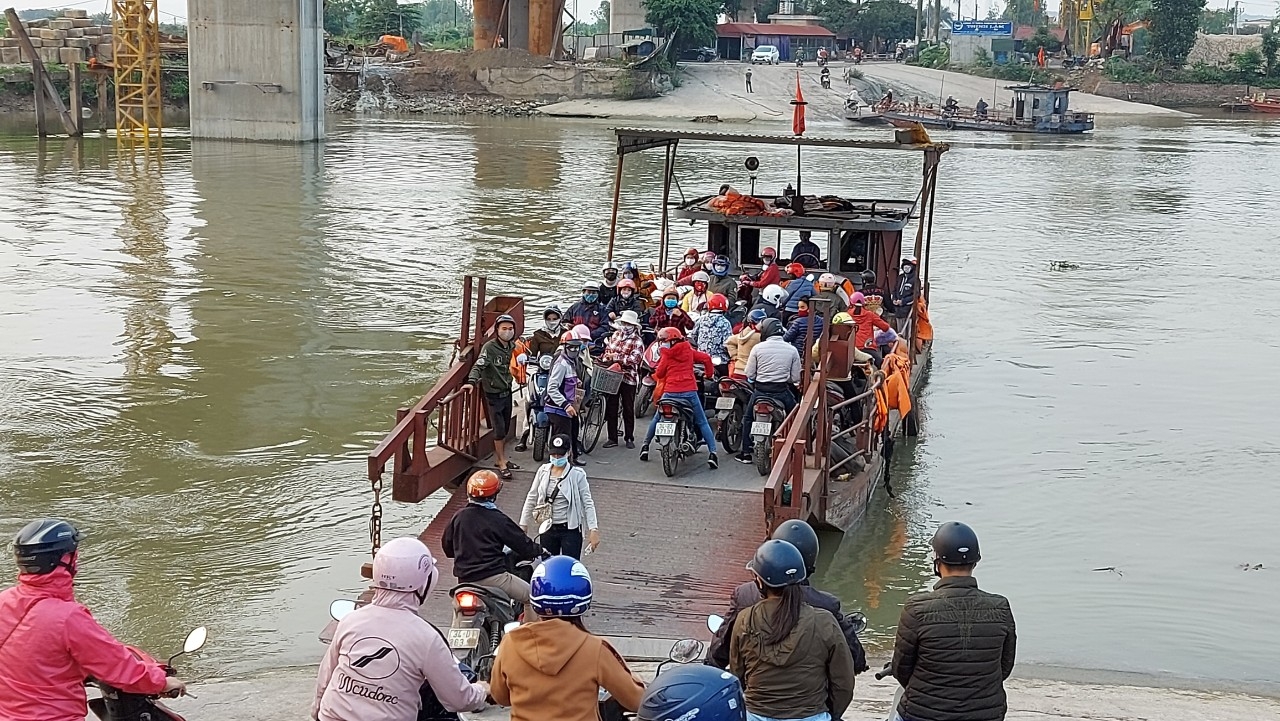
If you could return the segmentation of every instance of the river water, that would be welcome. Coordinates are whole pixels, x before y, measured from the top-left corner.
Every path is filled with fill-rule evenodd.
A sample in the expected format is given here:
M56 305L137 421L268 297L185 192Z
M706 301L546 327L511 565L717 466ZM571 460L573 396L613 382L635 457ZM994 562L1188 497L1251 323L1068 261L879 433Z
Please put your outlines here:
M0 531L10 533L31 516L66 515L87 530L79 592L117 635L158 652L176 647L189 626L208 624L213 638L192 675L238 674L314 661L329 599L359 590L358 564L367 558L364 455L390 426L394 408L419 396L447 362L462 274L488 274L491 288L525 292L535 302L565 297L604 256L613 158L608 126L587 121L335 119L324 147L199 143L173 137L157 167L116 155L114 145L0 135ZM895 500L881 494L863 526L846 538L826 537L821 584L869 613L874 643L887 644L904 597L930 582L927 539L940 520L967 520L982 536L981 583L1010 597L1019 623L1021 663L1237 682L1275 691L1280 552L1273 530L1280 499L1274 426L1280 391L1269 379L1280 360L1280 292L1273 248L1280 221L1280 126L1257 122L1189 120L1152 125L1105 117L1092 137L1024 140L963 135L944 160L932 281L937 344L923 405L925 434L895 459ZM863 196L913 196L920 161L912 155L807 151L805 186ZM656 153L630 162L619 242L623 257L653 259L662 157ZM746 181L740 168L748 148L692 146L682 151L678 178L690 194ZM793 150L759 147L762 189L793 179ZM389 507L386 534L417 533L438 505ZM1054 259L1079 265L1068 271L1049 270ZM810 132L855 133L832 124Z

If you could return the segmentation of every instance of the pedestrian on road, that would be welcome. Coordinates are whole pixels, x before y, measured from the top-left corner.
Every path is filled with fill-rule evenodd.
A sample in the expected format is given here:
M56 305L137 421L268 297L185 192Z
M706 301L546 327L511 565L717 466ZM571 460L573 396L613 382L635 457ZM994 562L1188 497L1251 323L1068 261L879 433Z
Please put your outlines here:
M573 440L568 435L558 435L549 442L549 461L538 469L521 512L520 525L526 532L535 535L546 552L553 555L566 555L579 560L582 556L585 530L587 548L593 552L599 544L600 536L595 507L587 476L584 470L567 462Z
M745 72L745 77L746 93L753 93L752 86L752 70L749 66Z

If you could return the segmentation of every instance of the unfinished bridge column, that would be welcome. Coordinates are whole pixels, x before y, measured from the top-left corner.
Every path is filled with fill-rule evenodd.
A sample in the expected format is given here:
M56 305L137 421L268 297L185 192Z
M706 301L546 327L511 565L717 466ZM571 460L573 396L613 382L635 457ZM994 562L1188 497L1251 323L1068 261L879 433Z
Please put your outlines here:
M323 28L323 0L188 0L189 70L192 137L305 142L324 138Z
M504 5L503 0L473 0L472 6L473 14L473 49L478 50L485 50L493 47Z

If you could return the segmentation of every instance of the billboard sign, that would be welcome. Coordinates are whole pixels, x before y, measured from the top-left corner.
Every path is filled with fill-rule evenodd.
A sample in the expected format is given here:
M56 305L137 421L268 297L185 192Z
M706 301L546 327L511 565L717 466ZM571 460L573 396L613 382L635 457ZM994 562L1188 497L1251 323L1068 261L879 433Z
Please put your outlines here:
M1013 35L1013 22L983 21L969 21L956 21L952 24L951 35L962 36L1001 36L1008 37Z

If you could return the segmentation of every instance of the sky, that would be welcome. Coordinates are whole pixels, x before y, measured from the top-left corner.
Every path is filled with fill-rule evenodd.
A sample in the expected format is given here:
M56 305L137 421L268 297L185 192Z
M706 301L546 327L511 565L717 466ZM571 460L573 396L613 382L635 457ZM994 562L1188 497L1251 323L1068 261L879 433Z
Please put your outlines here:
M109 11L109 2L105 0L83 0L79 2L61 2L45 0L0 0L0 6L13 7L19 10L41 8L69 8L86 9L91 14L99 12ZM162 22L185 22L187 13L187 0L159 0L159 8ZM1256 15L1270 17L1277 14L1279 0L1241 0L1241 15ZM978 15L984 19L991 7L1003 8L1002 0L977 0ZM975 5L973 0L961 0L961 17L972 18ZM1207 7L1211 9L1228 8L1235 0L1208 0ZM1056 13L1057 0L1045 0L1051 12ZM942 0L954 8L956 0ZM582 0L587 4L595 0Z

